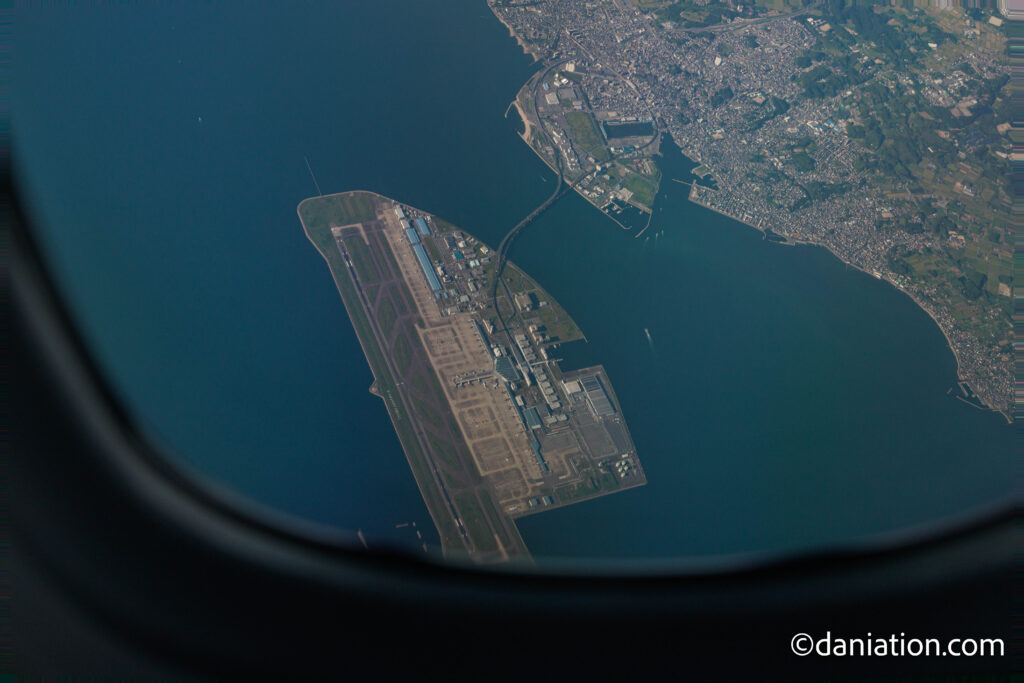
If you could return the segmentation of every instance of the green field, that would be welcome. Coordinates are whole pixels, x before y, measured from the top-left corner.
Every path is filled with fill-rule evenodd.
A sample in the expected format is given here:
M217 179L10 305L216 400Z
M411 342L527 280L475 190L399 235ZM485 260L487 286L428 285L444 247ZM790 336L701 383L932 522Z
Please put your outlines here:
M446 232L456 230L456 226L446 221L435 216L434 221L438 231L442 232Z
M559 343L563 343L583 338L582 334L574 322L564 312L552 306L537 309L534 313L539 322L545 326L547 335Z
M582 332L573 320L549 293L544 290L523 271L512 263L507 262L502 278L512 293L531 292L535 295L538 301L547 301L548 305L530 312L524 312L517 314L523 319L535 319L546 326L548 335L552 337L557 337L560 342L568 342L584 338ZM504 304L512 305L505 298L501 298L503 315L510 312L505 310Z
M392 356L397 370L402 373L408 370L411 359L411 349L408 338L405 334L399 334L395 341L392 351Z
M525 552L525 545L510 540L507 530L503 525L497 523L501 518L494 506L490 495L485 490L479 490L479 497L481 505L486 515L495 522L495 530L498 535L501 542L507 550L513 547L520 548Z
M618 489L621 485L613 474L605 472L588 477L581 481L556 488L554 493L558 501L562 503L569 503L583 499L602 493L606 493Z
M610 154L604 142L603 137L597 127L596 123L590 114L582 112L567 112L566 117L576 141L599 163L610 159Z
M650 208L653 204L657 189L657 185L651 181L637 174L629 174L624 181L624 186L633 193L632 200L637 203Z
M359 279L365 284L378 282L380 279L380 274L369 253L369 249L361 237L351 237L343 239L346 248L350 254Z
M395 322L397 318L397 314L390 298L385 297L379 302L377 313L377 320L380 328L386 337L390 337Z
M422 394L428 392L430 388L427 380L423 375L423 373L414 373L411 380L411 385L415 391Z
M436 262L441 260L441 254L434 240L428 237L422 241L432 261Z
M430 431L425 432L432 451L448 468L454 471L462 471L462 466L454 446L449 441L436 436Z
M490 526L478 501L473 491L455 494L454 501L467 532L478 550L485 552L492 552L497 550L497 544Z
M387 264L391 271L397 273L401 271L394 256L390 248L384 250L384 254ZM405 289L404 287L399 290L398 299L405 299ZM405 313L400 301L399 304L399 308Z
M373 219L375 215L374 194L363 192L344 193L344 194L310 198L300 203L299 208L300 217L307 229L320 228L317 232L322 237L321 231L325 231L327 240L331 237L329 229L332 226L341 226ZM322 243L317 240L316 245L322 249Z
M411 397L415 410L426 423L433 425L439 425L441 421L440 417L434 409L419 398L414 395Z
M403 315L407 313L409 309L408 305L406 301L404 288L403 288L396 291L396 295L390 299L396 311L399 315ZM395 269L397 272L397 265Z

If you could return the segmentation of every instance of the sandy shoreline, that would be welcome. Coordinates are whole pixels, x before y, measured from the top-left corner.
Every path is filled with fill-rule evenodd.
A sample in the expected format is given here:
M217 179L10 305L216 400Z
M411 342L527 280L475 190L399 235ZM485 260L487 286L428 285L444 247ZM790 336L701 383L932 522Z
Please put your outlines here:
M540 56L534 48L533 48L516 33L510 23L492 6L491 11L502 24L508 29L510 37L514 38L524 52L530 56L536 61L540 61Z
M531 121L530 121L517 96L513 103L512 103L519 115L524 125L524 131L520 133L520 137L529 144L532 137L533 125Z

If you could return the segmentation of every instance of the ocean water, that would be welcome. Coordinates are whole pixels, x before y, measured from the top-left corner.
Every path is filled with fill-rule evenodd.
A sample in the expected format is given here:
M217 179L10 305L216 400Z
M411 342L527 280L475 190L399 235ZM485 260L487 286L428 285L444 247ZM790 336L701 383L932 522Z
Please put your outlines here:
M604 220L578 196L561 204L529 228L510 256L531 273L543 273L542 283L572 312L590 342L563 347L564 367L603 362L614 385L648 478L646 487L526 518L518 524L533 552L540 555L617 559L731 555L831 547L910 527L919 528L1013 495L1013 429L1002 416L970 407L946 392L956 379L955 360L935 323L902 292L842 263L821 247L787 246L763 239L759 232L686 200L689 187L668 180L660 190L650 228L639 239ZM693 165L670 143L661 162L666 178L686 179Z
M518 125L506 107L535 68L481 0L423 2L317 3L271 7L133 5L17 10L12 81L13 152L18 177L64 297L113 387L141 425L181 468L260 508L332 529L359 530L374 544L414 542L411 521L434 543L436 536L382 403L366 391L373 380L326 267L302 233L294 207L315 191L305 157L324 192L370 189L438 214L492 243L549 194L555 178L515 134ZM829 546L977 510L1013 495L1012 429L1001 416L973 409L945 393L955 380L955 361L936 325L903 294L842 264L822 249L772 244L754 230L687 202L683 184L665 182L647 240L623 231L577 196L567 196L521 234L511 256L571 311L590 341L564 346L565 367L603 362L615 387L651 483L640 489L524 519L519 526L535 556L619 559L691 557ZM689 164L671 150L663 161L666 177L685 177Z

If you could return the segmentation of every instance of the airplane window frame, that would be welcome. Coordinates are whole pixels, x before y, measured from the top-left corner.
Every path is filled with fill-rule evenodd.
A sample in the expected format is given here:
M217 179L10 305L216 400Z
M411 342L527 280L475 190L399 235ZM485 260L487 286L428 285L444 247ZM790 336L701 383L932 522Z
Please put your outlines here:
M442 610L458 605L455 615L530 611L544 605L582 620L595 613L664 624L673 611L716 624L715 636L720 638L734 618L755 614L761 619L779 619L796 605L818 619L822 608L848 610L858 602L883 605L892 595L921 594L965 582L969 584L1014 570L1014 508L1008 508L918 537L899 538L885 546L830 551L741 566L725 571L695 571L647 576L613 577L598 572L561 575L475 568L427 562L402 552L373 552L297 535L264 520L251 516L185 477L136 430L127 412L120 407L75 330L31 232L29 218L8 169L5 185L11 208L8 287L21 350L30 349L35 363L46 371L39 384L60 389L61 409L74 415L76 423L67 433L80 439L89 456L79 465L98 469L98 475L126 498L126 504L145 510L167 530L271 577L285 578L329 595L374 596L387 603ZM15 500L14 535L65 580L76 573L74 563L61 565L48 530L32 526L43 514ZM14 483L19 486L33 467L30 429L14 421ZM75 592L89 594L97 577L86 577ZM21 385L16 391L42 391ZM993 665L976 659L965 664Z

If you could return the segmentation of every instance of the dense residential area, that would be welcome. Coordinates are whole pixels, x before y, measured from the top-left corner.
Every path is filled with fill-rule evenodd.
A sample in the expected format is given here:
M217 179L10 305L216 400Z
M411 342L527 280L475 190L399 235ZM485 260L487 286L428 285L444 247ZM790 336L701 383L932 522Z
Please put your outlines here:
M652 0L490 0L492 9L523 47L545 66L516 100L528 124L527 139L550 164L557 153L577 191L610 214L628 206L649 211L661 177L656 165L658 136L667 132L709 182L693 183L691 200L790 241L823 245L847 263L898 286L934 318L957 356L965 399L1009 414L1012 404L1012 245L1008 167L1012 144L1005 28L998 10L922 7L774 0L740 4L713 0L656 1ZM625 141L609 138L609 126L646 122L650 128ZM528 135L531 124L546 135Z

